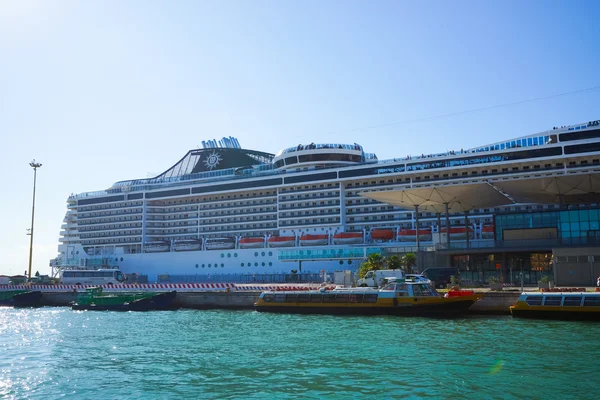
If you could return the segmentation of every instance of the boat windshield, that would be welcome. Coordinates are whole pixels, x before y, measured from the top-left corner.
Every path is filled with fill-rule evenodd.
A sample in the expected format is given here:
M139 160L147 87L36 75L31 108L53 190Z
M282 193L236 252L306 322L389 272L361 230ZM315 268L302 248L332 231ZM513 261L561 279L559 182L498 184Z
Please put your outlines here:
M420 283L418 284L413 284L412 286L413 292L413 296L431 297L431 296L435 297L439 296L439 293L428 283Z

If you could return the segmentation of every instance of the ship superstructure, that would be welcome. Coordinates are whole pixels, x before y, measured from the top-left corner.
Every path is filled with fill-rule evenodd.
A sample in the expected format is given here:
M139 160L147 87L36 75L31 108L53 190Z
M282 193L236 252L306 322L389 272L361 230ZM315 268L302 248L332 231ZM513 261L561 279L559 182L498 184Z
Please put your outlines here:
M600 129L595 120L474 148L435 154L380 160L358 144L316 143L300 144L274 154L243 149L235 138L204 142L202 148L191 150L173 166L154 178L118 182L106 190L69 196L68 209L62 226L58 257L50 262L54 268L75 268L119 267L123 272L146 274L153 280L159 275L283 273L300 268L304 271L355 269L368 254L387 248L411 248L418 233L422 244L435 244L436 232L443 231L455 240L490 240L494 238L493 215L496 209L477 209L470 212L466 227L464 215L450 215L450 227L441 226L434 212L420 212L419 227L415 226L415 212L383 203L359 195L364 192L482 182L528 179L534 176L556 176L585 173L600 167ZM503 211L552 208L556 205L515 204L502 207Z

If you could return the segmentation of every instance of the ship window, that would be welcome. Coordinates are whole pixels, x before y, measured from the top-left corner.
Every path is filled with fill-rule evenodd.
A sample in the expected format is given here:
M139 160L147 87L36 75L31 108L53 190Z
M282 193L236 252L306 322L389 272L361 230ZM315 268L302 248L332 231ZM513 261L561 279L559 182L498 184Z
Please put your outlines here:
M537 306L541 305L542 301L542 297L540 296L528 296L525 301L528 305L533 306Z
M564 298L563 305L566 306L580 306L581 304L582 296L567 296Z
M363 298L363 302L366 303L376 303L378 295L376 294L365 294Z
M309 302L310 300L310 295L308 294L298 294L298 302Z
M298 300L298 294L287 294L285 298L285 302L297 302Z
M275 295L273 294L266 294L263 296L263 300L266 302L270 302L274 301Z
M600 308L600 297L596 296L585 296L583 304L585 306L599 306Z
M545 296L544 305L547 306L560 306L562 301L562 296L547 296L546 298Z
M336 298L336 295L334 294L324 294L323 297L323 302L326 303L334 303Z
M349 300L349 295L347 294L338 294L335 301L338 303L347 303Z

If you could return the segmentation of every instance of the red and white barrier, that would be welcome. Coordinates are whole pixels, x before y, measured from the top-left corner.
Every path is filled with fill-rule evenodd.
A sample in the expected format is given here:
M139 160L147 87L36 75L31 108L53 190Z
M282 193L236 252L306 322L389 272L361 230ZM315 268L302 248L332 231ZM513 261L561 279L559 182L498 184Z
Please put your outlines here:
M304 291L317 289L319 285L301 284L297 285L279 284L245 284L223 283L168 283L158 284L133 284L111 285L0 285L0 291L21 290L32 290L46 292L71 292L76 291L81 292L90 287L102 287L105 292L158 291L199 292L212 291Z

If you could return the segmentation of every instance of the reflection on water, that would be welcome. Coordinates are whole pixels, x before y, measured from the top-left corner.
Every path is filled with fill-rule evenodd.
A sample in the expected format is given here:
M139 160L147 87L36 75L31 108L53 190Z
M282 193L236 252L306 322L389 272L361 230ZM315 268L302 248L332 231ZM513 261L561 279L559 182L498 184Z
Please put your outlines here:
M250 311L188 311L140 313L74 312L66 308L16 309L2 308L0 312L0 397L17 399L32 398L201 398L385 398L398 397L421 398L594 398L597 389L600 324L569 322L515 320L508 317L476 317L452 320L390 317L341 317L264 314Z

